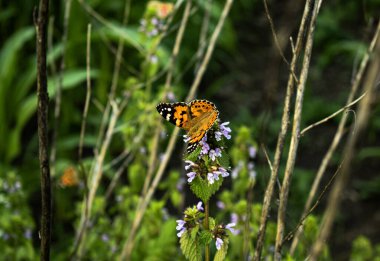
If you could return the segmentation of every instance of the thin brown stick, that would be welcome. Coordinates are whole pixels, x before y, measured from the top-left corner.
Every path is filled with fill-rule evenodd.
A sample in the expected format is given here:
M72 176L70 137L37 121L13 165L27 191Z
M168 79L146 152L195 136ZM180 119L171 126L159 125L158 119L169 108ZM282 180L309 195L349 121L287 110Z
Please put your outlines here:
M267 221L270 207L273 195L274 188L277 180L278 180L278 173L283 150L284 143L286 135L288 130L289 124L290 106L291 98L293 93L294 79L293 75L296 68L296 64L300 55L303 37L305 29L306 22L310 12L310 0L308 0L305 5L297 38L296 45L293 49L293 54L290 69L292 73L289 74L283 112L282 116L280 132L279 132L271 175L269 182L266 189L263 204L260 221L260 225L257 237L256 247L254 255L254 260L259 261L261 258L261 253L264 242Z
M37 113L38 123L39 158L41 178L41 227L40 231L41 241L40 260L50 260L51 227L52 216L51 211L52 206L51 195L51 186L50 171L48 151L48 126L47 122L48 114L48 106L49 98L47 88L47 37L47 28L49 9L49 0L40 0L39 5L38 16L35 20L36 34L37 69L37 92L38 106Z
M151 199L161 179L174 148L175 142L178 136L179 128L175 128L170 138L165 154L165 156L161 163L153 181L142 203L140 208L137 210L135 218L127 240L124 245L122 253L120 260L129 260L133 247L134 238L136 234L137 230L141 223L142 218ZM196 91L203 76L209 62L215 46L216 41L219 35L227 16L230 10L233 0L227 0L225 5L221 16L210 40L206 54L199 69L186 99L186 101L193 99Z
M276 261L280 261L282 257L281 256L282 244L285 227L285 220L288 196L291 179L294 168L300 136L299 137L304 93L310 62L313 44L313 39L316 22L319 11L322 1L320 0L314 1L314 6L310 22L305 45L305 51L303 59L302 70L301 70L299 82L297 86L297 92L295 104L293 123L292 134L286 167L280 195L280 201L277 219L277 229L275 249L274 258Z
M91 58L91 24L88 24L87 33L87 38L86 59L86 69L87 83L85 104L83 112L81 128L79 145L78 158L80 162L82 158L83 148L83 143L86 125L88 111L91 95L91 83L90 74L91 62L90 64Z
M342 117L339 124L338 128L335 134L331 145L325 155L318 170L311 189L306 202L305 205L302 216L304 216L308 211L315 196L319 186L320 182L335 151L343 135L348 116L346 112ZM346 102L346 104L350 104L352 102L357 91L368 63L370 55L372 52L379 35L379 29L375 34L367 51L362 60L358 70L353 80L351 90ZM290 249L290 255L293 255L299 240L299 238L303 230L303 225L297 231L292 242Z
M285 63L289 66L290 66L289 62L288 62L283 53L282 49L278 40L274 25L273 20L270 14L269 9L267 5L267 1L265 0L263 0L264 7L265 9L265 13L269 22L271 29L272 35L279 53Z
M305 128L300 132L300 135L303 136L304 134L304 133L317 126L324 123L333 118L339 114L344 111L348 108L354 105L362 99L366 94L367 93L365 93L360 96L360 97L348 104L343 107L334 113L323 119L317 122L312 124Z
M318 258L331 232L333 222L342 198L342 192L350 175L352 162L355 155L355 147L367 125L373 97L376 85L376 79L380 70L380 41L377 41L374 50L373 60L372 60L368 70L366 80L363 85L364 89L368 94L359 104L357 120L357 124L352 126L349 138L344 150L344 163L342 167L341 175L339 175L330 193L322 224L315 242L312 248L309 260L314 261L318 260ZM377 32L380 31L380 21L377 27Z
M58 75L57 86L55 99L54 120L54 127L52 136L50 160L52 168L51 169L52 174L53 178L55 174L56 147L56 143L59 133L59 128L61 105L62 94L63 78L63 74L65 70L65 56L67 47L67 43L69 23L70 14L71 8L71 4L72 0L67 0L65 6L64 20L63 25L62 44L63 48L61 60Z

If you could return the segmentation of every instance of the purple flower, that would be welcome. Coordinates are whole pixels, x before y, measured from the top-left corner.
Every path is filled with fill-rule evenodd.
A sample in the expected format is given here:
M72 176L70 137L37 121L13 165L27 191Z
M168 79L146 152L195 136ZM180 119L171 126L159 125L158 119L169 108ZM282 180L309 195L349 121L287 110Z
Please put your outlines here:
M195 163L189 160L186 160L185 163L186 164L188 165L185 165L185 170L189 170L191 167L197 165Z
M239 232L240 231L233 228L236 224L234 223L230 223L228 224L227 224L225 228L229 230L232 234L237 235Z
M177 223L176 230L180 231L177 234L178 238L179 236L179 239L186 230L186 228L185 225L187 223L183 220L176 220Z
M158 25L159 24L159 20L155 17L154 16L151 20L151 23L154 25Z
M183 235L184 232L185 234L186 228L184 228L177 233L177 237L181 238L180 237Z
M229 134L231 131L231 127L230 129L227 125L229 124L229 122L225 122L220 125L220 130L223 135L224 136L228 139L232 138L231 137L231 135Z
M241 170L243 167L243 163L244 165L243 161L239 161L237 165L232 171L232 177L233 179L237 178L238 174Z
M185 185L185 180L184 178L180 178L177 183L176 186L177 190L182 191L183 189L184 183Z
M218 141L220 141L222 136L222 133L220 131L216 131L215 134L215 139Z
M228 171L224 168L223 167L219 167L218 170L219 171L213 171L216 172L222 176L223 177L228 177L229 175Z
M191 137L186 136L188 135L183 135L184 141L185 142L186 142L190 141Z
M208 172L207 177L209 184L213 184L215 179L214 177L214 173L209 173Z
M149 32L146 34L150 37L158 35L158 30L155 28L153 29Z
M169 101L173 101L176 100L175 94L174 93L170 91L171 92L168 92L166 96Z
M209 143L208 145L207 140L207 136L204 136L204 137L201 141L200 143L202 147L201 153L199 154L207 155L210 149Z
M24 237L27 239L31 239L32 237L32 230L30 229L26 229L24 233Z
M223 244L223 240L219 238L216 238L216 246L217 250L220 250Z
M101 237L103 242L105 242L109 241L109 236L108 235L104 233L104 235L103 233Z
M186 174L188 176L188 180L187 180L190 184L192 182L196 175L196 172L190 172Z
M257 153L257 149L253 146L250 146L249 149L249 155L251 158L255 158Z
M155 55L151 55L149 58L149 59L152 64L156 64L158 61L158 57Z
M238 223L239 217L238 218L238 214L235 213L231 213L231 223L236 223L234 224Z
M177 223L176 230L180 230L184 228L184 226L186 223L186 221L182 220L176 220Z
M220 201L216 201L218 202L216 204L219 209L224 209L225 207L225 206L224 202Z
M216 158L216 157L220 157L222 156L221 149L217 148L214 151L212 148L209 152L209 156L214 162Z
M204 208L202 206L202 201L199 201L197 205L197 210L200 211L204 211Z

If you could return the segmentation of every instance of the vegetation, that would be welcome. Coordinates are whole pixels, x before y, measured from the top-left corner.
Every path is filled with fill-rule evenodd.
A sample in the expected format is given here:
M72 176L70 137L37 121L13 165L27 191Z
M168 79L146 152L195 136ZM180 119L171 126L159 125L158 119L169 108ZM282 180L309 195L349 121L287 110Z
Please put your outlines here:
M49 103L47 120L51 182L52 217L50 255L51 260L282 260L380 260L378 214L380 155L380 124L378 94L380 59L380 0L301 1L233 0L124 1L66 0L50 4L47 33L47 67ZM36 28L38 3L31 1L0 2L0 138L0 260L37 260L40 255L41 205L41 175L39 153L37 78ZM208 132L193 152L187 154L182 135L187 134L191 145L193 133L185 125L187 132L163 120L156 108L159 103L189 102L195 99L205 99L215 104L219 114L215 123L210 112L190 122L206 125ZM203 134L202 130L194 128L194 132Z

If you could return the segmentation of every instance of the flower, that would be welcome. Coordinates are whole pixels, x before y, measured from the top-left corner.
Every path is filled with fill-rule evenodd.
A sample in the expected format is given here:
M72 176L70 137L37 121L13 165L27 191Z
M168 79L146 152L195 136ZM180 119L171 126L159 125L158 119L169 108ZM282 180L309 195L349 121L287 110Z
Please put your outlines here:
M182 230L177 233L177 237L179 237L180 238L183 234L184 232L185 234L186 228L183 228Z
M191 141L189 140L192 138L186 135L183 135L184 141L185 142Z
M184 228L184 226L186 223L186 221L182 220L176 220L177 223L176 230L180 230Z
M223 244L224 243L222 239L218 238L216 238L216 246L217 250L220 250Z
M238 214L235 213L231 213L231 223L236 223L234 224L238 223L239 217L238 218Z
M237 235L239 232L240 231L233 228L236 224L234 223L230 223L226 225L225 228L229 230L232 234Z
M187 180L190 184L192 182L196 175L196 172L190 172L186 174L188 176L188 180Z
M32 230L30 229L26 229L24 232L24 237L27 239L31 239L32 237Z
M219 170L214 172L217 172L223 176L221 177L228 177L229 175L228 171L224 168L223 167L219 167L218 169Z
M214 173L209 173L208 172L207 177L209 184L213 184L215 179L214 177Z
M201 153L199 153L205 155L209 153L210 147L208 143L207 142L207 136L204 136L200 142L200 143L202 147Z
M216 131L215 134L215 139L218 141L222 140L221 139L222 133L220 131Z
M214 162L216 158L217 157L221 157L222 155L221 150L218 148L214 149L216 150L212 149L209 152L209 156Z
M202 201L199 201L197 205L197 210L200 211L204 211L204 208L202 206Z
M177 234L178 238L179 236L179 239L186 230L186 226L185 228L186 221L182 220L176 220L177 223L176 230L180 231Z
M216 204L219 209L224 209L225 207L225 206L224 202L220 201L216 201L218 202Z
M224 136L228 139L232 138L231 137L231 135L229 133L231 132L231 128L230 128L226 126L230 123L229 122L225 122L220 125L220 130L223 136Z
M155 55L151 55L149 58L150 62L154 64L156 64L158 61L158 57Z
M197 165L195 163L189 160L186 160L185 163L186 164L188 165L185 165L185 170L189 170L191 167Z
M239 161L236 167L233 169L231 175L232 173L232 177L233 179L237 178L238 174L241 170L243 167L243 163L244 165L243 161Z
M249 155L251 158L255 158L257 153L257 149L253 146L250 146L248 150L249 150Z
M182 191L183 189L184 183L185 185L185 180L184 178L180 178L177 183L176 186L176 187L178 191Z
M109 241L109 236L107 234L103 233L101 237L103 242L105 242Z

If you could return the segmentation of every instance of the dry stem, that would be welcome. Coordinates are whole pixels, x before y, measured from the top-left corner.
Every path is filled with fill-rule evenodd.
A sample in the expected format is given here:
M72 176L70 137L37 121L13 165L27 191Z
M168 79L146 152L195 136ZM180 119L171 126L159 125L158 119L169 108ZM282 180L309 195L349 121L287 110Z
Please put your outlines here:
M302 110L304 92L309 69L310 60L313 46L313 39L316 21L322 1L316 0L314 3L314 7L311 18L305 46L305 52L299 82L297 86L297 92L295 104L293 123L292 134L291 140L285 172L281 190L280 193L280 202L278 211L276 240L274 258L277 261L281 260L281 255L282 243L285 226L285 220L288 196L291 179L294 168L297 152L299 142L299 138Z

